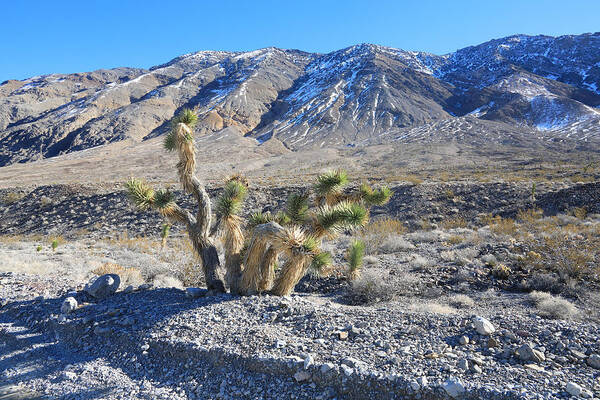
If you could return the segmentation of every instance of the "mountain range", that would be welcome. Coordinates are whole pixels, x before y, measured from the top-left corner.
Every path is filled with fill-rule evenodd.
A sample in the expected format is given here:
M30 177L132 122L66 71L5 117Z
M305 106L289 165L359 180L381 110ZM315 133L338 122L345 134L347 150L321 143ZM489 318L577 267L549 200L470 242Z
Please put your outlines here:
M184 108L191 108L199 115L196 135L218 135L224 131L255 140L258 145L280 146L292 150L329 146L358 146L397 142L427 142L464 141L483 146L491 142L527 146L531 143L565 143L574 148L600 149L600 33L556 37L516 35L465 48L442 56L369 44L360 44L326 54L269 48L248 52L203 51L184 55L150 69L120 68L82 73L45 75L22 80L8 80L0 84L0 166L46 158L122 140L139 142L165 134L171 117Z

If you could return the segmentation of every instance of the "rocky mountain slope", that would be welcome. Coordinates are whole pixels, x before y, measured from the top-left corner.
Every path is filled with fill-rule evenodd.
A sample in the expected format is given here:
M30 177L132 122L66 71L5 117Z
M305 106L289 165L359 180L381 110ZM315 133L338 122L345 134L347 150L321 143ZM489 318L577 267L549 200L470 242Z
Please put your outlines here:
M310 147L385 143L392 138L398 141L472 141L476 144L492 141L527 146L540 141L571 141L577 145L598 146L600 139L600 33L558 37L518 35L492 41L442 56L363 44L326 54L268 48L245 53L208 51L187 54L148 70L124 68L66 75L54 74L19 81L9 80L0 84L0 166L54 156L126 139L137 142L164 134L168 121L180 108L191 107L200 115L197 134L218 133L229 126L261 143L266 141L295 150Z

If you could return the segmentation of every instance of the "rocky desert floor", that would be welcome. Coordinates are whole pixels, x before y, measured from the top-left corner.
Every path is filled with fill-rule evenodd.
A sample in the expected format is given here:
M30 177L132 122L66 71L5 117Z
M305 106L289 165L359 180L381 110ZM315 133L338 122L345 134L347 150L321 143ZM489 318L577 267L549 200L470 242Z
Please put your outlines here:
M530 181L391 182L394 196L388 205L373 210L371 224L355 234L366 243L366 257L359 279L348 280L345 252L351 237L345 234L325 245L335 258L334 266L319 276L312 274L302 280L291 297L204 295L202 278L183 233L175 225L164 247L159 236L163 220L155 214L134 211L120 186L67 184L1 189L0 224L0 375L5 397L76 399L213 399L262 398L331 399L396 398L547 399L600 397L600 301L599 288L600 216L600 186L597 182L543 181L532 188ZM305 188L300 182L278 187L253 183L245 210L277 211L291 192ZM98 300L82 289L105 272L118 273L121 282L115 294ZM62 309L68 296L76 300ZM217 184L209 192L214 197L219 191ZM181 193L176 194L189 207Z

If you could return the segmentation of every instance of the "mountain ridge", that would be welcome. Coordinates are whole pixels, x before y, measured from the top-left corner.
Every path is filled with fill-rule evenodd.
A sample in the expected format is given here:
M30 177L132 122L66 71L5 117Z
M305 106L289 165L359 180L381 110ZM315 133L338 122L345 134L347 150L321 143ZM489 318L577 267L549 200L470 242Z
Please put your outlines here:
M545 140L579 140L595 144L600 138L600 32L581 35L549 36L514 35L467 47L442 56L364 43L323 54L269 47L248 52L202 51L185 54L147 69L125 67L74 74L51 74L18 81L11 80L0 83L0 166L59 155L125 139L141 141L163 134L168 128L168 120L183 107L193 108L199 115L198 135L214 134L228 127L235 127L243 134L261 143L275 137L293 151L309 147L359 145L384 140L401 131L413 131L432 126L460 126L460 122L440 124L455 118L477 119L476 125L487 132L519 132L525 144L533 135ZM431 131L427 140L452 140L466 136Z

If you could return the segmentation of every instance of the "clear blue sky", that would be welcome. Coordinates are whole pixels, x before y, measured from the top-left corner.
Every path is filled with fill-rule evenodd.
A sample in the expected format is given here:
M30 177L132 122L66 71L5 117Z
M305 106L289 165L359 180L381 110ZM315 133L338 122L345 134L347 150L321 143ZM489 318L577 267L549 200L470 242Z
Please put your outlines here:
M325 52L365 42L412 50L419 50L442 54L470 45L517 33L558 35L600 31L600 0L437 0L305 1L217 0L210 1L190 0L184 2L147 0L143 1L123 0L30 1L6 0L0 6L3 17L0 26L0 82L9 79L22 79L39 74L77 72L121 66L148 67L165 62L181 54L201 50L250 50L271 46Z

